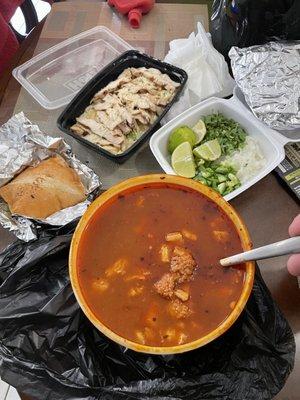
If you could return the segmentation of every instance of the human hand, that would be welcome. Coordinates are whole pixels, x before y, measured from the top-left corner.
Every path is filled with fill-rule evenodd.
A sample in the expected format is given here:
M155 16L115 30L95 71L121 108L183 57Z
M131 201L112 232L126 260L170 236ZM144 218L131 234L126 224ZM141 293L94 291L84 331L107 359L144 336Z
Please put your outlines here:
M292 275L296 276L300 276L300 254L294 254L288 259L287 266L288 270ZM295 218L289 227L289 234L291 237L294 236L300 236L300 214L295 217Z

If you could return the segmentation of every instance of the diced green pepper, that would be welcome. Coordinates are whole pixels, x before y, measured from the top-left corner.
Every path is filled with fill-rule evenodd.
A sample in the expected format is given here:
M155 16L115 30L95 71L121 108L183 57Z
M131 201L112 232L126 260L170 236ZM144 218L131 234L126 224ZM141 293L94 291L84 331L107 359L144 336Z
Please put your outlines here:
M212 188L222 194L223 196L231 192L241 185L240 181L238 179L235 174L236 172L234 168L230 165L221 165L217 163L213 162L206 161L201 164L197 163L197 167L198 173L194 178L196 180Z
M226 183L228 188L234 188L235 184L233 181L227 181Z
M218 182L220 183L228 181L227 180L226 176L225 176L221 174L217 174Z
M217 186L218 190L221 195L225 192L226 188L226 183L224 182L222 183L221 183Z
M207 170L203 171L202 172L202 176L205 178L209 178L211 176L211 172L210 172Z
M222 174L226 174L230 171L227 170L229 169L224 166L218 166L215 170L215 172Z
M234 182L237 181L237 178L234 174L230 173L229 172L228 177L229 179Z
M218 187L217 183L213 181L211 186L214 190L218 191Z
M201 159L200 158L197 162L198 166L205 164L205 160Z

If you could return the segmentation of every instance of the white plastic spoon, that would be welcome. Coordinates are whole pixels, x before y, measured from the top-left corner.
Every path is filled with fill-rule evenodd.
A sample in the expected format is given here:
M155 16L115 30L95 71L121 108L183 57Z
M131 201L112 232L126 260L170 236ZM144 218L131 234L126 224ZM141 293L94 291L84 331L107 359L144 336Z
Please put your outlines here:
M220 260L220 264L223 266L229 266L241 263L248 261L252 261L269 258L290 254L300 253L300 236L296 236L288 239L257 248L252 250L231 256Z

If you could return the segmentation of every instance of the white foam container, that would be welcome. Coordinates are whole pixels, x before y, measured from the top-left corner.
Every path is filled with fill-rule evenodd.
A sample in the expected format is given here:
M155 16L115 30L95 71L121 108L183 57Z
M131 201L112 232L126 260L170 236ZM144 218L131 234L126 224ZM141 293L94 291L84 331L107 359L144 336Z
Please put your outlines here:
M298 139L292 140L271 129L259 121L241 102L237 97L234 96L228 100L217 98L209 98L187 110L170 121L156 132L152 137L150 141L150 147L153 154L162 168L167 174L176 175L171 165L171 157L167 150L167 146L168 138L173 129L182 125L193 126L201 118L207 115L215 113L221 113L227 117L233 119L241 125L246 131L248 135L258 140L261 149L266 159L266 165L258 174L240 187L223 197L228 201L239 195L267 175L281 163L285 157L284 147L288 142L300 140Z

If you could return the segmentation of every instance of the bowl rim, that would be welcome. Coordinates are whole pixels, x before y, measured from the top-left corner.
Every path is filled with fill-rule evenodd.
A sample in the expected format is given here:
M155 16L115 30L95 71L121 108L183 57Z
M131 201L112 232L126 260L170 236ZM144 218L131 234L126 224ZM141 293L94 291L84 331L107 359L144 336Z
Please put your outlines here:
M216 328L207 334L194 341L174 346L165 347L144 345L122 337L101 322L93 312L87 303L81 290L78 276L77 259L79 245L81 237L89 222L97 210L102 207L105 203L123 192L149 186L164 184L177 187L185 187L196 191L204 195L215 202L226 214L234 224L239 235L244 251L252 249L252 243L247 229L242 219L230 204L223 199L219 194L210 188L194 180L172 175L160 174L152 174L135 177L125 180L107 190L96 199L88 208L80 220L73 235L70 248L69 259L69 272L72 288L78 303L86 316L98 330L110 339L119 344L129 349L144 353L153 354L162 354L166 355L187 352L203 346L217 338L227 331L234 323L240 315L246 304L252 290L255 272L255 262L249 262L245 263L245 278L242 292L233 310L223 322Z

